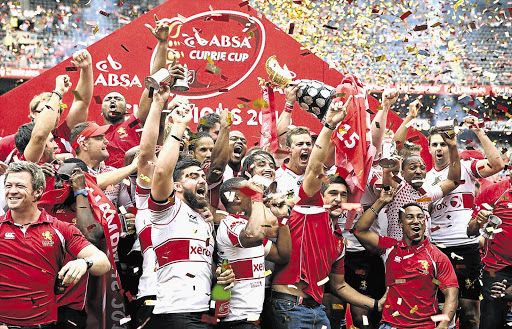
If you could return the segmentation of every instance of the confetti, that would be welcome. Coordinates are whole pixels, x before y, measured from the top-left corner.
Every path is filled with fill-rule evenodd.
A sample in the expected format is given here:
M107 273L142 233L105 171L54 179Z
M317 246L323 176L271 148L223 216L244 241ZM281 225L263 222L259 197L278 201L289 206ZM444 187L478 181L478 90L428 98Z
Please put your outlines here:
M419 140L420 140L420 136L416 135L417 136L414 136L408 139L408 141L412 143L413 142Z
M130 316L126 316L128 317L123 318L119 321L120 323L118 324L123 325L131 321L131 317Z
M187 273L186 276L191 278L195 278L195 275L191 274L192 273Z
M369 321L367 316L363 314L362 317L362 319L363 325L367 326L369 325Z
M402 303L402 298L398 298L397 301L397 305L401 305Z
M99 27L97 26L96 26L93 31L94 36L99 30Z
M216 74L220 74L221 70L221 69L210 63L207 63L206 66L206 71L210 73Z
M270 270L266 270L264 273L264 275L265 277L272 274L272 271Z
M102 100L100 96L94 96L95 101L97 104L101 104L102 102Z
M293 34L295 25L294 23L290 23L288 31L288 34Z
M82 98L78 91L76 90L72 90L72 94L73 94L75 99L79 101L83 100L82 99Z
M99 13L104 16L109 17L110 15L110 14L104 11L100 10Z
M405 283L406 281L406 279L396 279L395 282L397 284Z
M76 71L78 70L77 67L72 66L70 67L65 67L65 70L68 71Z
M433 283L439 286L442 284L438 279L434 278L432 280Z
M149 177L144 175L145 174L140 174L140 176L139 176L142 180L148 182L148 184L151 180Z
M410 314L413 314L418 310L418 306L416 305L410 310Z
M243 7L249 5L249 1L244 1L240 3L239 6L239 7Z
M157 301L155 300L145 300L144 303L144 305L149 306L155 306L157 305Z
M413 30L416 31L422 31L427 29L428 27L429 26L425 24L423 25L419 25L415 26Z
M392 316L395 317L401 314L397 311L396 310L393 314L392 312Z
M451 258L454 259L458 260L462 260L464 259L463 257L458 255L453 252L451 254Z
M345 309L343 308L345 307L341 304L332 304L332 309L341 310Z
M96 224L92 224L88 226L87 229L89 231L95 228L96 226Z
M129 50L123 45L120 46L127 52L129 52Z
M404 20L412 14L413 13L409 10L407 11L400 16L400 19L403 20Z
M419 203L424 202L431 202L432 200L432 198L428 197L421 197L423 198L419 198L415 201Z

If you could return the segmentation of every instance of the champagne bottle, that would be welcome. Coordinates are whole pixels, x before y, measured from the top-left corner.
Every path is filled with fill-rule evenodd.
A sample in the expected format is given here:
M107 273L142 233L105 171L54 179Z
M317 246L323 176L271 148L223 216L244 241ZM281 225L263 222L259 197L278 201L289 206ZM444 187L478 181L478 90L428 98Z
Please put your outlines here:
M231 290L223 290L227 285L216 283L212 289L210 306L210 310L213 315L218 318L226 317L229 313L230 307L231 294ZM225 273L224 272L231 267L230 266L227 259L224 259L222 264L221 273Z

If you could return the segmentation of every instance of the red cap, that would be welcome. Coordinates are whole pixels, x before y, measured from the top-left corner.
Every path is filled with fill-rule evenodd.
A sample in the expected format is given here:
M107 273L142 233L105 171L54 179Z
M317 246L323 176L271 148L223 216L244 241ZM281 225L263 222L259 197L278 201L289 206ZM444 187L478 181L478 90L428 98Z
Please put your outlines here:
M111 125L107 125L101 126L93 122L86 127L77 137L73 142L72 146L73 150L79 149L78 148L80 143L86 140L87 138L102 135L106 133L111 127Z

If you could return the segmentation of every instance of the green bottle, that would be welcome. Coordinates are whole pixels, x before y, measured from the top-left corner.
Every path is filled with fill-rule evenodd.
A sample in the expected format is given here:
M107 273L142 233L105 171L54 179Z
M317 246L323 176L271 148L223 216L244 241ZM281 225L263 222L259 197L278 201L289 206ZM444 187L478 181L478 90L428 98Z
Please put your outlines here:
M210 307L211 312L215 317L220 318L225 317L229 314L230 306L231 294L231 290L223 290L227 286L224 284L220 284L216 283L212 289ZM229 264L227 259L224 259L222 264L221 273L224 273L227 269L231 268Z

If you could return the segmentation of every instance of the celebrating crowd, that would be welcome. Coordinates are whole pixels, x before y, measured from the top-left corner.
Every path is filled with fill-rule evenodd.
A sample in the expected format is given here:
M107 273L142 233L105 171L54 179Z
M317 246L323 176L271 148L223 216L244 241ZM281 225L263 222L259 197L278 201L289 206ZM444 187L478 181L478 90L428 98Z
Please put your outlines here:
M300 86L293 82L285 89L285 106L276 125L280 151L272 153L267 145L248 149L245 134L232 128L231 115L226 109L200 118L196 133L189 128L193 112L187 98L170 93L176 80L185 78L185 69L174 62L168 69L171 79L157 90L143 90L137 112L128 114L124 94L113 90L102 99L101 112L104 122L87 122L93 91L92 57L86 49L74 53L72 63L81 73L77 83L64 74L56 78L55 89L33 97L28 114L31 121L19 127L16 134L0 138L0 214L0 328L106 328L97 312L105 314L109 308L124 304L125 314L116 327L152 328L345 328L348 303L353 325L358 328L455 328L505 328L512 298L512 238L510 203L512 185L509 179L494 184L485 179L507 169L505 162L475 116L465 117L463 126L476 134L484 155L458 151L456 126L431 127L427 139L434 166L428 173L420 146L405 140L411 122L422 105L418 99L410 104L406 119L394 134L387 128L387 114L399 95L397 90L384 90L381 108L372 121L365 147L368 155L364 191L358 192L338 161L338 146L330 140L357 101L351 94L333 102L323 117L324 127L315 135L306 127L290 125ZM166 67L169 27L160 22L148 27L158 43L150 74ZM75 83L75 97L65 120L61 121L62 99ZM218 286L229 298L219 300Z

